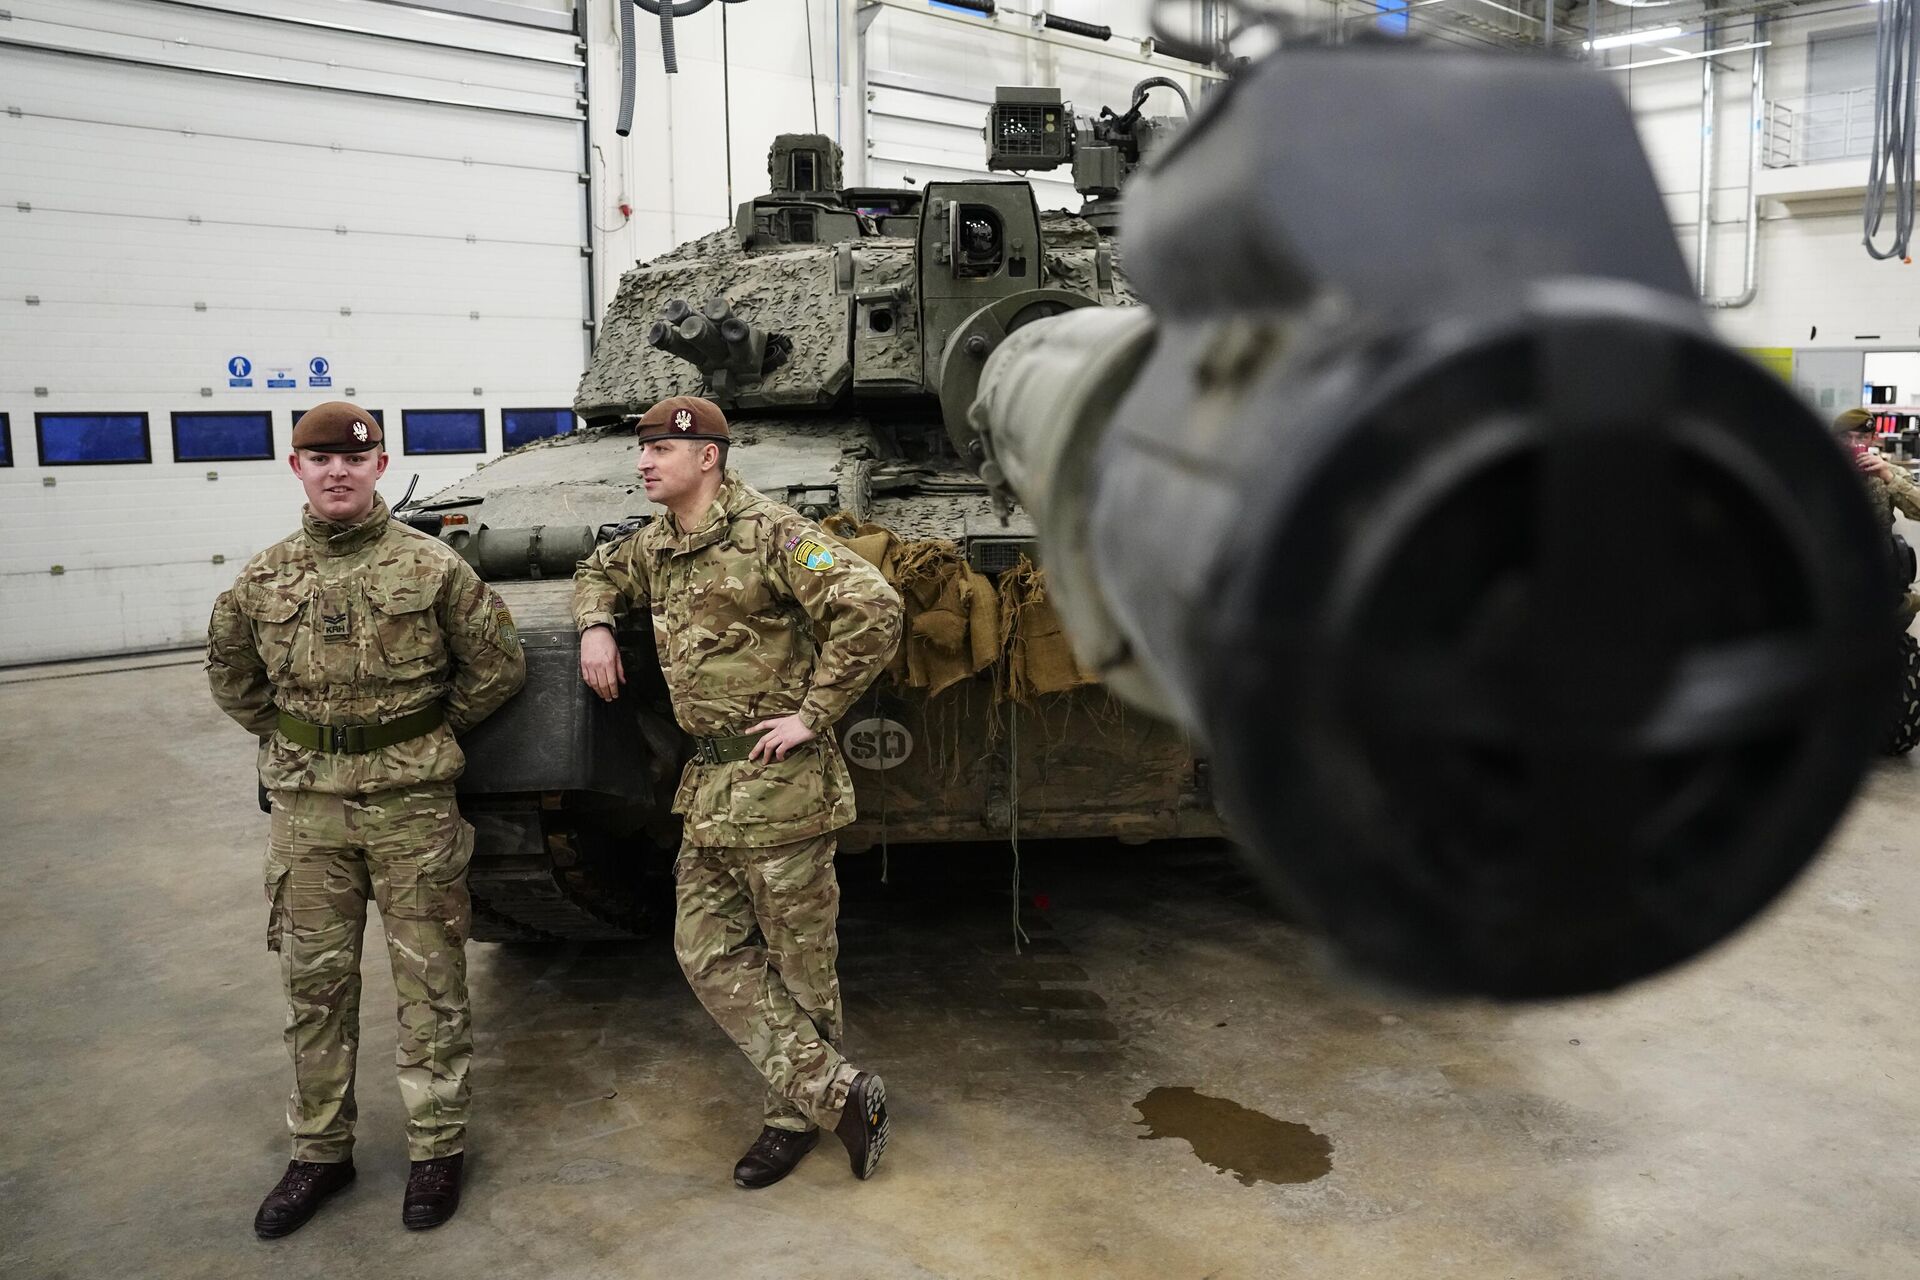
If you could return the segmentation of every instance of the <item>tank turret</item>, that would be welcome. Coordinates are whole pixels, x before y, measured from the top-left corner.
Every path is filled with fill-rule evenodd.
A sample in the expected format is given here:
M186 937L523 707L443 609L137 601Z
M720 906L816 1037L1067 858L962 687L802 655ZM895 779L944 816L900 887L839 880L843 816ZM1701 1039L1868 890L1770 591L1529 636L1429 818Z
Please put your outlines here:
M776 190L741 204L733 226L629 271L606 318L604 335L580 387L575 407L592 424L640 413L655 400L673 394L706 394L728 409L827 410L847 396L897 404L905 397L966 404L971 388L948 394L948 342L977 311L1013 296L1028 298L1004 317L1015 325L1074 306L1124 304L1131 298L1113 260L1110 199L1096 197L1102 220L1062 211L1042 214L1026 180L931 181L921 190L809 190L801 184L839 175L839 151L824 135L782 134L769 149ZM746 328L731 345L720 331L730 316Z

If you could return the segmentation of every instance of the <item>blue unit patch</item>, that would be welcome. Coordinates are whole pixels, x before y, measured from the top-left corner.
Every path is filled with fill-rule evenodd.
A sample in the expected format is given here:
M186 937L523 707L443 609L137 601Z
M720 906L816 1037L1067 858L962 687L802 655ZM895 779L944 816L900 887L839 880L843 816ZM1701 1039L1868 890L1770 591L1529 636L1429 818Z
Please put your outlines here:
M815 572L824 572L833 567L836 562L832 552L813 539L803 539L793 553L794 562L802 567Z

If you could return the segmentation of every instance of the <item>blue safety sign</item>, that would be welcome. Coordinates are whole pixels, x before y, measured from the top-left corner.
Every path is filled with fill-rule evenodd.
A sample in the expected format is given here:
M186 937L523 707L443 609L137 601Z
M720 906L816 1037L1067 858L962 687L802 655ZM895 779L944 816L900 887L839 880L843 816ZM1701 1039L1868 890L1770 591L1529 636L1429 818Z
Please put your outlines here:
M250 375L252 371L252 364L246 356L236 355L227 362L230 388L252 388L253 380Z
M331 388L333 380L330 375L331 364L325 357L315 356L308 363L309 376L306 384L311 388Z

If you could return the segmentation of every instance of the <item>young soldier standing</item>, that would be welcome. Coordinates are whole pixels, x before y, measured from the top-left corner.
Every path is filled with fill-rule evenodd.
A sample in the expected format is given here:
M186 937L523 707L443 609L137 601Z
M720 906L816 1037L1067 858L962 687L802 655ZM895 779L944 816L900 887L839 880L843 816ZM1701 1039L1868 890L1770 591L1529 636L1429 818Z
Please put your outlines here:
M273 801L265 886L271 906L267 945L280 953L290 1012L285 1035L296 1079L288 1110L294 1158L255 1216L261 1238L286 1236L310 1219L327 1197L351 1182L361 945L368 894L378 900L399 1002L398 1068L412 1165L401 1216L410 1230L438 1226L458 1208L472 1049L463 949L471 912L465 877L474 833L458 812L453 789L465 762L454 736L484 719L518 690L526 677L523 656L506 606L453 551L435 539L392 520L374 485L388 464L380 424L357 406L335 401L304 414L293 431L291 464L308 498L300 531L255 556L214 607L209 629L208 676L215 701L261 742L260 776Z
M583 680L606 700L615 699L625 678L612 627L622 605L646 606L677 719L697 745L674 802L686 828L677 865L676 953L697 997L768 1081L764 1130L733 1170L737 1186L763 1188L785 1177L818 1140L818 1127L832 1127L848 1149L854 1176L868 1179L878 1166L889 1132L882 1081L841 1055L842 1009L837 975L835 832L855 819L853 786L830 730L886 664L901 636L901 601L881 575L795 512L760 495L725 468L729 429L720 408L698 397L674 397L655 405L638 420L638 472L649 498L669 512L627 539L600 547L576 572L574 595Z

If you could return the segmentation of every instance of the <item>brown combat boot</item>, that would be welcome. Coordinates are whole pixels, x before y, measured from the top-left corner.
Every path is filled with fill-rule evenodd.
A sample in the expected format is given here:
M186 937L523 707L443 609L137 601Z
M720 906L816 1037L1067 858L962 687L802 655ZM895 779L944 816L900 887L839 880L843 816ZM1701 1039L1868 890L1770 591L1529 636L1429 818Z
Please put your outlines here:
M846 1147L854 1177L864 1180L873 1177L889 1139L890 1128L885 1101L884 1084L878 1075L864 1071L858 1073L849 1091L847 1103L835 1132Z
M356 1175L352 1162L322 1163L291 1160L282 1177L261 1203L253 1223L256 1235L262 1239L277 1239L291 1234L309 1221L328 1198L351 1183Z
M446 1157L412 1162L408 1181L403 1200L403 1225L410 1230L426 1230L442 1225L453 1216L459 1204L463 1158L463 1152Z
M735 1185L744 1189L758 1189L773 1185L791 1173L801 1160L818 1142L819 1130L799 1132L766 1126L732 1171Z

